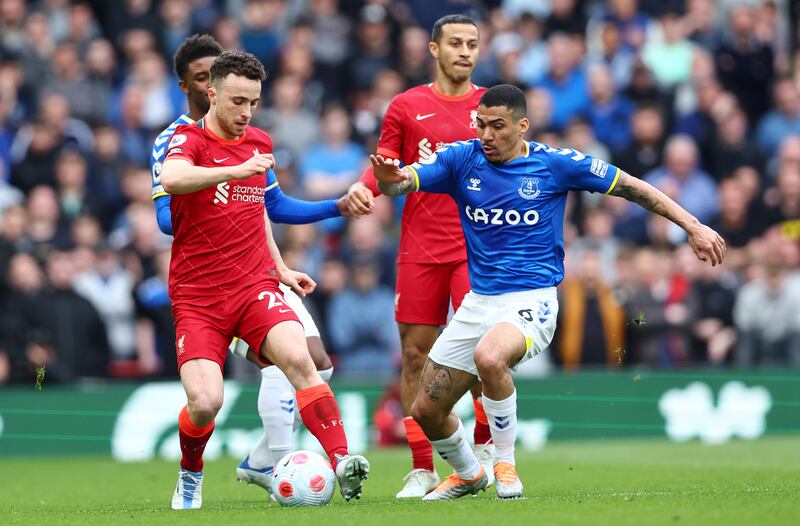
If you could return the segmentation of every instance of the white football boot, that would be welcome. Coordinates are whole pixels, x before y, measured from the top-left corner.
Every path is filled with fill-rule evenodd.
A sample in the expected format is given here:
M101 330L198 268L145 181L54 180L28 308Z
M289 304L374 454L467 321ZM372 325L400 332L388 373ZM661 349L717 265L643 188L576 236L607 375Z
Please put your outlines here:
M514 465L508 462L501 461L494 465L494 470L496 482L496 494L499 499L517 499L523 497L523 486L519 478Z
M488 483L488 478L484 469L482 469L478 476L471 480L466 480L459 477L454 473L450 475L436 488L421 499L425 501L448 500L454 500L467 495L476 495L480 491L485 491Z
M346 502L354 498L357 500L361 498L363 481L367 479L369 473L370 467L369 463L366 458L360 455L349 455L341 456L337 455L337 461L335 473L339 483L341 493Z
M486 472L488 481L487 488L493 484L495 480L493 466L494 466L495 444L487 442L486 444L479 444L474 446L473 449L474 453L480 464Z
M422 498L436 488L440 484L440 479L436 471L432 471L425 469L414 469L404 477L405 484L403 488L396 494L396 498L400 499L409 498Z
M265 489L271 497L272 494L272 489L271 485L272 479L273 467L271 466L261 469L256 468L250 465L248 454L240 463L236 468L237 480L241 482L246 482L249 484L255 484Z
M202 505L202 488L203 472L194 472L180 468L179 476L175 491L172 500L171 506L173 510L200 509Z

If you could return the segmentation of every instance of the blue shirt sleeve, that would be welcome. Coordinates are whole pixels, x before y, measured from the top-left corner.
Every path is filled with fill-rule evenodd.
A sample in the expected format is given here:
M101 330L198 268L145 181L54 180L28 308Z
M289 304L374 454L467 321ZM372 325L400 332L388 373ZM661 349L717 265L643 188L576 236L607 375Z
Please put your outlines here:
M300 200L284 194L280 188L277 178L273 170L268 170L267 175L267 185L265 195L265 204L269 218L276 223L297 224L304 224L316 222L341 215L336 205L336 200L310 201Z
M456 191L456 176L465 163L466 156L472 149L468 141L447 144L439 148L428 158L407 166L414 173L416 190L426 192L447 194L455 197Z
M609 193L615 185L620 175L620 169L600 159L584 154L576 150L565 148L552 148L546 145L534 142L530 144L533 152L538 155L544 154L558 184L564 190L583 190L592 192Z
M165 234L169 235L173 235L173 231L171 219L170 200L169 194L164 194L155 198L155 202L157 221L159 229Z

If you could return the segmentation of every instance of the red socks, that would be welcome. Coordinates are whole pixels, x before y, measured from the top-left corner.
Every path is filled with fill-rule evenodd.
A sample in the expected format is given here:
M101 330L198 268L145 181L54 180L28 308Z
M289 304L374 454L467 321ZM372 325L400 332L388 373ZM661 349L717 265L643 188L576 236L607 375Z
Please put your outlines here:
M474 445L484 445L492 439L487 417L483 407L482 401L479 399L473 399L474 410L476 418L474 433Z
M338 405L330 388L326 383L296 391L297 405L302 419L309 431L317 438L330 459L335 470L337 461L336 455L347 455L348 451L347 440Z
M203 461L202 457L205 447L213 432L214 428L214 421L206 426L198 426L191 421L186 405L178 415L179 433L179 437L182 454L180 465L184 469L195 472L203 471Z
M413 469L422 469L434 471L433 456L433 450L431 445L418 423L411 417L405 417L403 421L409 446L411 450L412 454Z

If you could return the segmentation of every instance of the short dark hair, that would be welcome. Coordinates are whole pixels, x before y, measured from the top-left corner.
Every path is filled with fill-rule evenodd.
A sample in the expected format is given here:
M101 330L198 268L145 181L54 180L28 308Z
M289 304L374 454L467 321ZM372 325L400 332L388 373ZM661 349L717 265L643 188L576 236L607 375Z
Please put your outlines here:
M431 35L431 41L434 42L439 43L441 39L443 26L450 24L464 24L471 25L478 28L476 21L472 18L468 16L460 14L454 14L450 15L447 15L440 18L434 24Z
M501 84L489 88L481 97L479 104L488 107L504 106L511 110L514 119L517 120L527 115L527 102L525 94L520 88L510 84Z
M242 51L229 51L221 54L213 63L211 67L211 83L224 78L231 74L244 77L251 80L265 81L266 77L266 72L264 66L253 54Z
M198 59L208 57L219 57L224 52L221 46L212 36L205 34L195 34L184 41L177 50L173 58L174 68L175 72L179 78L183 79L188 70L189 64Z

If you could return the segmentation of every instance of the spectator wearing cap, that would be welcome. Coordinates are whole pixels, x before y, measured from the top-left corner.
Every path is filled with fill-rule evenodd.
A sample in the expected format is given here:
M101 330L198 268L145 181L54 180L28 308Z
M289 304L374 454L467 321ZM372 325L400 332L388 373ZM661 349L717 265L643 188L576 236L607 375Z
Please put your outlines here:
M368 4L361 9L358 24L356 28L356 41L355 46L358 52L351 55L348 70L349 68L350 91L363 92L369 91L376 75L382 70L394 68L396 63L391 35L389 15L384 7L378 4Z

